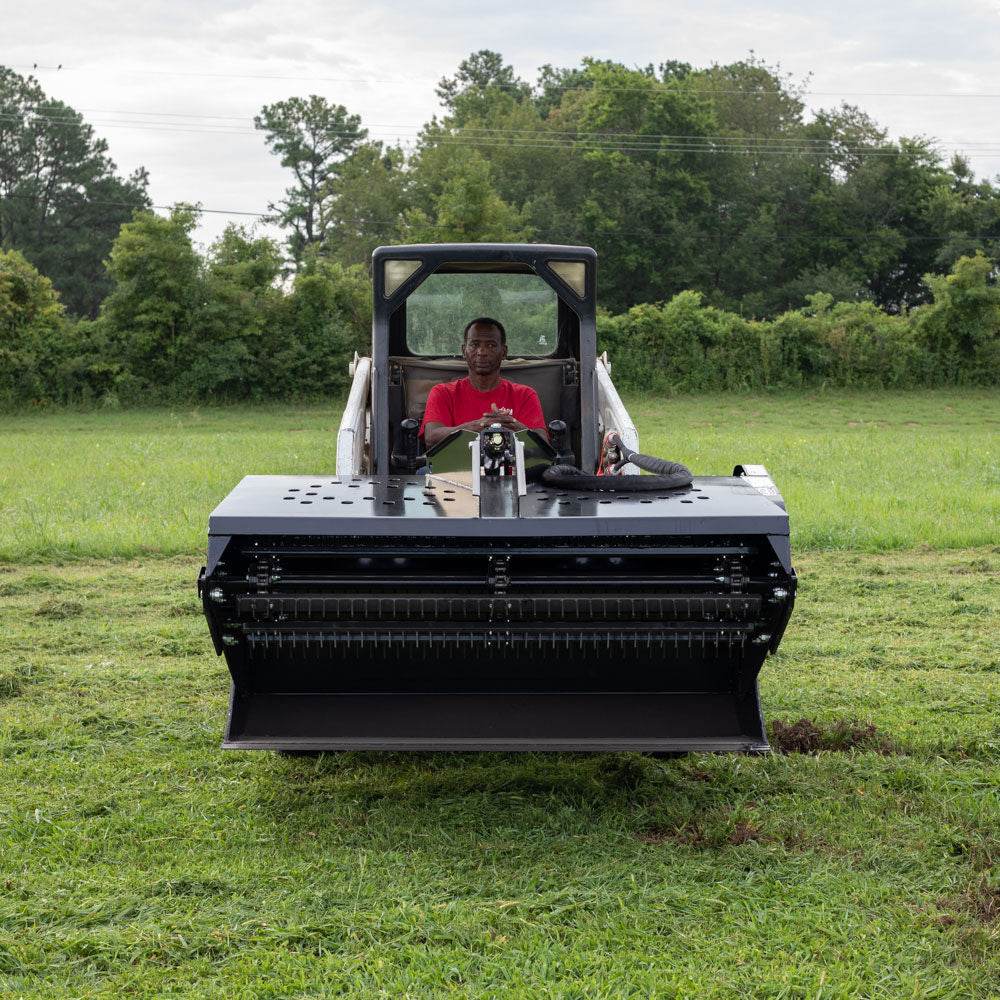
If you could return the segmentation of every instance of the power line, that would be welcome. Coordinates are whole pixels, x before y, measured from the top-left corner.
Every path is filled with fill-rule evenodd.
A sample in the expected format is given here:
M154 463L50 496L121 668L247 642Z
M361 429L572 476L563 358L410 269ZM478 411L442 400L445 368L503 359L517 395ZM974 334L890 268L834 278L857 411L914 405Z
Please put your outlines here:
M913 149L887 142L882 146L850 144L834 139L811 138L807 136L765 136L686 135L598 132L580 134L564 131L463 128L451 134L417 136L413 141L425 144L462 146L486 149L508 147L535 150L553 149L566 150L671 153L700 152L715 155L725 153L760 155L843 155L865 157L918 156L934 147L930 144L918 143ZM36 114L34 118L54 125L73 124L179 134L250 135L260 131L256 128L213 124L217 116L204 116L211 124L198 124L198 116L170 116L196 119L191 123L102 119L84 123L76 115ZM330 129L320 133L327 139L352 138L357 132L347 129ZM1000 151L1000 139L994 142L979 142L981 156ZM23 114L0 110L0 122L20 122L26 120ZM373 125L364 130L383 128ZM292 136L297 132L277 133ZM951 150L966 147L957 145Z
M136 128L142 128L149 124L159 124L155 118L176 119L197 122L231 123L229 127L256 134L260 130L243 116L204 115L188 113L81 108L71 109L58 105L30 105L26 109L41 118L56 123L76 123L81 115L108 115L121 116L127 123L130 119L153 118L153 122L137 121ZM509 129L486 127L462 126L457 129L460 134L492 136L515 136L576 137L579 131L554 129ZM603 137L658 139L691 139L729 141L742 137L730 136L611 132L596 132L588 134ZM392 133L411 132L418 136L427 125L418 126L369 122L362 125L364 129ZM819 145L839 142L832 139L772 136L772 141L791 141ZM1000 146L1000 140L974 140L951 139L954 144ZM19 112L0 109L0 117L5 116L10 120L17 120ZM351 131L330 129L325 134L333 136L352 135ZM102 124L108 119L99 119Z
M395 141L412 148L414 143L434 143L483 148L509 146L525 149L600 149L625 152L747 152L763 156L810 154L879 157L918 155L925 149L976 156L990 156L1000 154L1000 140L973 140L951 139L946 146L941 141L921 142L913 149L904 149L900 143L887 142L883 145L847 143L835 139L774 135L764 137L643 133L592 132L583 135L567 130L533 129L500 129L464 127L449 134L420 135L425 127L373 124L363 126L376 141ZM261 131L240 116L212 116L163 112L88 110L89 114L122 116L81 122L82 113L55 105L35 105L27 110L39 119L54 124L79 124L83 126L181 134L248 135ZM0 110L0 121L24 120L22 109ZM352 137L352 130L330 129L324 133L327 138ZM411 140L401 136L400 131L415 133Z
M588 230L541 227L528 225L515 230L539 234L581 237L670 239L677 240L769 241L820 240L858 242L874 242L884 240L911 242L944 242L955 239L979 241L985 243L1000 241L1000 234L905 234L895 230L884 233L770 233L764 234L721 232L671 232L640 230ZM402 219L377 220L357 218L339 220L338 228L350 227L412 229L453 229L451 225L424 223L409 223ZM274 219L274 213L196 207L196 213L253 218L263 220ZM88 198L87 203L95 206L125 208L142 211L173 211L174 205L152 205L137 210L135 204ZM38 201L34 196L12 194L5 198Z
M531 137L553 142L559 139L622 140L636 140L648 143L660 140L685 140L726 144L758 142L818 147L835 145L839 148L852 151L879 148L869 144L848 146L836 139L773 135L761 138L744 135L699 135L668 133L643 133L608 131L595 131L582 134L578 131L554 129L510 129L486 127L462 126L454 129L451 135L441 134L439 141L457 136L490 139ZM40 119L54 124L77 123L81 114L122 116L121 118L97 119L97 123L104 125L121 125L138 129L154 127L161 128L170 127L172 123L155 120L159 118L180 120L181 132L196 126L200 130L203 122L212 123L205 128L256 134L261 130L241 116L212 116L181 113L100 109L83 109L72 111L52 105L35 105L25 109ZM393 133L404 131L413 132L417 137L426 126L419 127L377 123L362 123L362 129ZM329 137L349 137L355 133L348 129L326 129L323 134ZM22 112L0 109L0 119L15 121L24 117ZM951 142L966 145L1000 145L1000 140L966 142L957 138ZM295 129L277 134L296 135ZM434 141L434 137L425 137L425 141Z
M25 64L12 64L11 68L48 71L124 75L182 77L242 80L270 80L378 86L393 86L408 90L414 89L415 78L340 77L279 74L162 70L123 68L112 71L85 66ZM794 100L802 96L843 98L872 97L919 99L939 98L964 100L975 99L1000 100L1000 93L986 92L977 93L945 91L826 91L803 88L790 92L780 89L740 88L698 88L678 91L683 94L733 96L789 97ZM679 92L653 89L655 84L663 85L664 81L649 76L649 85L636 87L621 86L583 87L575 84L547 86L540 93L583 89L599 93L643 93L658 94ZM517 84L490 84L491 88L517 93L524 89ZM419 82L437 85L441 79L432 80L428 77Z

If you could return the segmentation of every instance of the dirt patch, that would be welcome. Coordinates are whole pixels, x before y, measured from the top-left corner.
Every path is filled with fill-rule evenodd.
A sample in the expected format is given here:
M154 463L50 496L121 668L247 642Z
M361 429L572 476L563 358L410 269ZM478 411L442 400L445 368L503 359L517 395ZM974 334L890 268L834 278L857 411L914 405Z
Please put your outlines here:
M763 833L759 825L742 820L737 821L724 840L714 837L710 840L697 824L688 824L674 828L663 828L653 827L640 832L638 836L641 842L648 845L656 845L668 843L703 848L713 845L717 847L727 842L732 846L739 846L758 841L769 839Z
M938 901L937 906L945 912L936 921L939 926L951 926L958 922L957 912L964 911L980 922L991 925L1000 923L1000 889L992 887L988 884L987 876L983 875L979 884L971 884L965 893L956 898L946 898Z
M736 846L745 844L762 839L762 832L760 827L754 824L743 821L738 821L731 832L728 839L730 845Z
M963 575L990 572L992 568L991 564L986 558L975 558L966 563L955 565L947 568L947 573L955 575Z
M649 845L668 843L682 844L690 846L706 846L708 842L707 838L697 825L692 824L677 828L661 828L653 827L643 831L638 836L642 843Z
M1000 921L1000 889L989 886L987 876L983 875L978 886L972 885L960 898L965 907L977 919L985 923L995 924Z
M49 669L34 667L29 664L23 664L0 670L0 699L16 697L21 694L27 684L46 676L50 673Z
M0 699L17 697L23 691L23 682L22 678L12 672L0 672Z
M771 720L768 725L772 750L783 754L859 750L874 750L886 756L894 752L892 745L871 723L863 723L856 720L840 720L826 724L818 724L804 717L793 724L778 719Z
M203 615L204 611L200 604L193 601L188 604L171 606L168 611L168 614L173 617L177 617L194 616L199 617Z

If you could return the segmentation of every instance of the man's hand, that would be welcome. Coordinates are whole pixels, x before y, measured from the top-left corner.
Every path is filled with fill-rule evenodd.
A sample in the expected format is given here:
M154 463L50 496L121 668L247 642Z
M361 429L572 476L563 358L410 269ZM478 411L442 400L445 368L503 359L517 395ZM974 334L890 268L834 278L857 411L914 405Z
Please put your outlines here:
M527 429L526 425L515 419L511 413L497 407L494 402L491 410L484 413L482 417L462 423L453 427L449 427L437 422L429 422L425 425L424 434L424 440L427 448L431 448L453 431L458 430L466 430L476 433L480 433L495 424L515 432ZM547 438L547 431L543 428L535 428L538 433Z
M503 409L499 408L493 403L490 411L484 413L482 420L484 425L478 429L485 429L494 424L498 424L502 427L514 431L519 431L525 429L525 425L519 421L509 412Z
M495 424L512 431L525 430L525 425L514 418L512 414L503 409L497 407L494 402L490 411L485 412L481 418L465 422L454 429L462 429L478 433L482 432Z

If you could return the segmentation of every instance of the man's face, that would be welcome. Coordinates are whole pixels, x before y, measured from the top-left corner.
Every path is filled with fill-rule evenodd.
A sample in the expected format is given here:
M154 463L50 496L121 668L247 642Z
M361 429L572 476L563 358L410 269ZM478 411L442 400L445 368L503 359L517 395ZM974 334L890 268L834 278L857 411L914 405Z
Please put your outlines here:
M465 341L462 347L462 355L470 371L482 376L493 374L499 371L502 360L507 357L507 347L502 342L499 330L491 325L475 324L467 332Z

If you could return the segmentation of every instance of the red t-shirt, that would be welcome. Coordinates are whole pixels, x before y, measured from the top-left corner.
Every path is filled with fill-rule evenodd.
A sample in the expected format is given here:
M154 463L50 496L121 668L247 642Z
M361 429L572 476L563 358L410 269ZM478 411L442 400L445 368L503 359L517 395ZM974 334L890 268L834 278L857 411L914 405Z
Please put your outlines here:
M485 393L473 388L467 377L454 382L437 384L430 390L420 431L423 436L427 422L438 422L450 428L478 418L491 411L492 403L511 414L528 428L545 428L544 414L537 393L531 388L501 378L497 387Z

